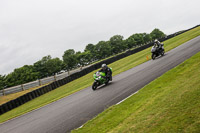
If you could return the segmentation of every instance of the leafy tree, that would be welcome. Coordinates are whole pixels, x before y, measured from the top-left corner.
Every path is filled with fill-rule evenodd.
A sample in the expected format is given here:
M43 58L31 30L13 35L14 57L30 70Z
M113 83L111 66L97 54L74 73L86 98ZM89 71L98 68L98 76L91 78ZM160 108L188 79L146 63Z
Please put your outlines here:
M5 82L5 74L4 76L0 75L0 90L3 89L6 83Z
M88 51L93 52L95 48L95 45L93 44L88 44L85 48L84 52L85 50L85 52Z
M125 42L127 45L127 46L129 49L135 47L136 46L136 42L132 36L131 36L125 40Z
M35 63L34 64L34 70L35 72L39 72L39 76L40 74L39 78L43 78L45 77L54 75L63 69L63 61L58 58L55 58L51 59L53 58L49 55L44 57L43 58Z
M8 87L9 87L22 84L32 81L37 80L39 76L39 73L38 72L34 72L34 67L31 65L26 65L20 68L15 69L14 71L6 76L6 82Z
M76 67L78 67L84 65L83 58L82 60L83 56L82 58L82 53L83 52L79 51L75 53L76 59Z
M150 34L153 40L158 39L166 36L165 35L162 31L159 30L159 29L155 28Z
M35 63L34 64L34 68L37 73L38 71L40 75L39 78L43 78L51 75L48 73L47 67L47 63L50 59L51 61L51 56L49 55L44 57L43 58Z
M80 53L82 52L77 52L76 54L77 62L77 66L82 66L80 67L87 65L91 63L91 59L92 55L90 52L91 51L87 51L85 52L84 52Z
M99 59L103 59L111 55L112 54L112 50L110 45L109 42L101 41L99 42L98 43L95 48L96 58Z
M75 53L76 52L72 49L67 50L65 51L63 56L63 60L66 66L66 68L65 69L69 72L73 67L74 69L77 63L77 59Z
M95 50L96 45L92 44L89 44L86 46L84 51L87 52L89 51L91 55L90 62L92 62L96 60L96 56L95 53L96 55Z
M140 45L144 44L144 40L143 35L142 33L138 33L134 34L130 37L134 38L135 41L137 46L142 46Z
M146 33L143 33L143 39L145 44L150 43L148 42L152 41L151 35Z
M125 49L123 43L123 36L119 35L116 35L110 38L110 43L112 50L113 53L116 54L124 50L122 49Z
M63 69L63 61L58 58L53 58L55 59L51 59L46 62L45 66L47 70L48 74L48 75L52 76L50 75L54 75L59 72Z

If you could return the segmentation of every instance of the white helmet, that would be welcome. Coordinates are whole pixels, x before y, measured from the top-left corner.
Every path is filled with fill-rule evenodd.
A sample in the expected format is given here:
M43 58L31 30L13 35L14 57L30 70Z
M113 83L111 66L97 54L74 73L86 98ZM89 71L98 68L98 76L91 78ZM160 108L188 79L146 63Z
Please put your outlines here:
M107 67L107 65L106 64L102 64L102 69L104 69L104 71Z

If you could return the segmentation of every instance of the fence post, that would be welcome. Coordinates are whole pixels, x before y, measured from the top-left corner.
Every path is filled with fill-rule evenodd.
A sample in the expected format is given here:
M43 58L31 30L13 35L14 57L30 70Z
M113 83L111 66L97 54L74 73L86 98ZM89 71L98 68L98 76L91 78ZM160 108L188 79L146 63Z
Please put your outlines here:
M56 81L56 75L54 75L54 81Z
M2 90L4 97L5 95L5 88L3 88L3 92Z
M68 77L70 75L70 71L68 71Z
M24 85L23 84L21 85L22 91L24 91Z
M39 86L43 85L41 83L41 79L37 80L39 81Z

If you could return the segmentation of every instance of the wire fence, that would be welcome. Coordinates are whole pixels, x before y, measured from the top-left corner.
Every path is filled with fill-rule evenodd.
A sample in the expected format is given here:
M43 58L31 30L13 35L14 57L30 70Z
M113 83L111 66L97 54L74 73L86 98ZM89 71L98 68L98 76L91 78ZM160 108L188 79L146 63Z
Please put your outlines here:
M68 72L66 72L53 76L41 79L31 82L20 85L19 85L12 87L1 90L0 91L0 96L11 94L26 90L32 88L38 87L42 85L50 83L64 78L68 76L69 76ZM70 74L77 73L75 72L81 71L82 68L80 69L81 68L70 71ZM85 68L88 67L87 65Z

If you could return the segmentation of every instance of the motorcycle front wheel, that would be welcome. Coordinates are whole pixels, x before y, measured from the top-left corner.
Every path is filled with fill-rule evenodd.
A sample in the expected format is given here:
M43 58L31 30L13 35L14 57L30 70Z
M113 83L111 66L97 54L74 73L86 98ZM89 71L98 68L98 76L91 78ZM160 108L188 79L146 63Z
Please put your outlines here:
M97 82L94 82L92 86L92 89L95 90L96 90L98 86Z
M152 59L155 60L156 56L157 55L153 53L152 55Z

